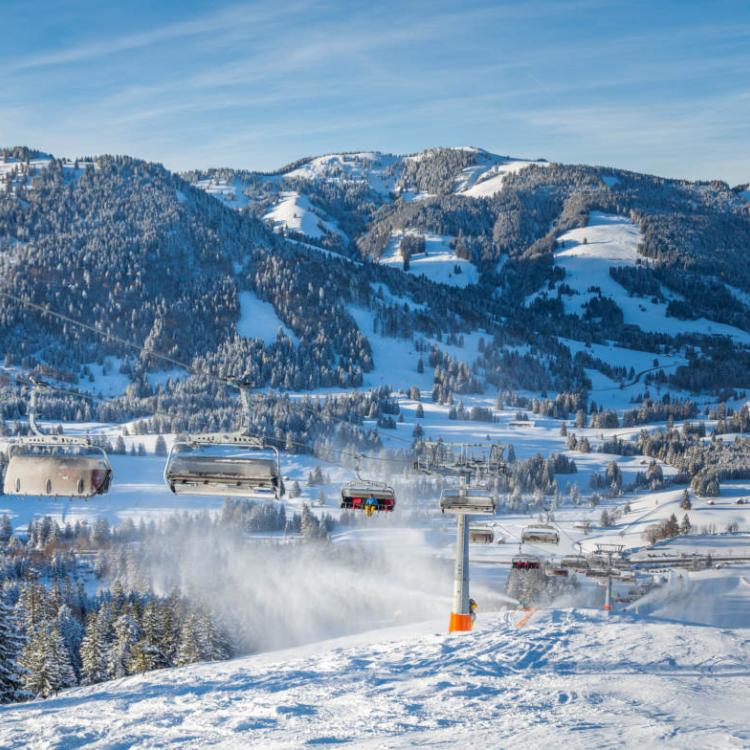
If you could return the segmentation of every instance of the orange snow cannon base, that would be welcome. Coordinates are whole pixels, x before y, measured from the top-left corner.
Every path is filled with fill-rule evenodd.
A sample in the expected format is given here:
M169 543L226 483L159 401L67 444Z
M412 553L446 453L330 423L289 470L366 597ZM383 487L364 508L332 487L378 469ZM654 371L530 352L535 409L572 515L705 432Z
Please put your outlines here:
M470 614L459 614L451 612L449 626L449 632L463 632L472 630L472 619Z

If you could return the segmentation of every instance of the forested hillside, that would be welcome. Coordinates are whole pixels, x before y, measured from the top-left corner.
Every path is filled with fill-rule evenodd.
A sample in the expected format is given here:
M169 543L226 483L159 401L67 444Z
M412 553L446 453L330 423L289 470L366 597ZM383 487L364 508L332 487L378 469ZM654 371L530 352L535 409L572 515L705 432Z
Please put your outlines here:
M60 381L96 389L96 368L116 368L129 382L125 412L159 391L183 400L184 409L198 391L220 400L220 393L204 379L192 384L148 377L165 363L22 305L30 301L193 366L208 375L244 377L257 386L293 390L364 386L368 373L385 364L373 355L373 337L412 342L415 360L397 364L416 375L431 367L438 401L490 387L587 394L593 371L622 384L641 370L631 362L604 358L590 347L599 343L676 358L674 367L645 375L687 392L746 387L750 323L750 206L746 191L719 182L690 183L600 167L571 166L497 156L480 149L434 149L407 157L367 152L306 158L270 174L225 168L176 176L161 166L126 157L56 159L40 151L17 147L0 151L0 291L13 296L0 298L0 346L6 365L38 370ZM253 334L254 317L263 304L277 321L278 335ZM470 334L481 334L481 349L461 343Z

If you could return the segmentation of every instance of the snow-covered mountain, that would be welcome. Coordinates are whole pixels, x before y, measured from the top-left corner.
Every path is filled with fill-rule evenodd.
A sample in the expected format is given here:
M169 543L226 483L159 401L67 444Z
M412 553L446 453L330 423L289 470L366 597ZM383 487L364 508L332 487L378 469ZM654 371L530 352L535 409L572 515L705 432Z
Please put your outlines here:
M572 166L501 156L476 148L433 148L407 157L375 152L340 153L302 159L270 174L223 168L174 176L159 166L123 157L57 161L43 152L19 148L4 150L0 163L5 178L0 196L0 287L82 318L93 318L113 332L188 360L199 355L259 382L297 388L360 384L384 362L372 359L380 338L408 341L413 372L421 351L445 347L446 339L482 335L489 348L451 353L473 370L474 378L449 385L457 393L486 384L541 390L582 391L603 376L613 388L626 381L636 356L593 356L591 345L648 353L671 364L661 375L677 393L746 387L750 353L750 266L744 261L750 238L750 208L743 189L719 183L690 183L600 167ZM99 343L79 332L74 347L62 342L59 326L37 320L5 299L0 341L16 365L35 366L41 352L60 378L75 383L96 363ZM268 315L255 332L239 302L249 293L274 309L272 326L285 333L279 341L268 333ZM134 381L155 361L128 362L124 350L106 346ZM239 331L244 354L230 344Z

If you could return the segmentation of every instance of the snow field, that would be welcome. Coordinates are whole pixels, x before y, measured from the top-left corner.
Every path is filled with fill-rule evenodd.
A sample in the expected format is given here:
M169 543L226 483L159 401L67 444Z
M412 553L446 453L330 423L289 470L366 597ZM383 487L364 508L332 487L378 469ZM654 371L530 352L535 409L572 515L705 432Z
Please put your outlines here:
M422 276L434 282L463 288L472 284L477 283L479 276L477 269L470 261L458 258L449 244L453 238L448 236L429 233L424 235L426 248L426 252L412 255L409 262L410 267L408 272L416 276ZM403 261L400 251L400 242L405 232L394 233L380 260L381 264L403 268ZM461 273L455 273L456 266L460 267ZM406 234L414 234L407 230Z
M285 748L335 744L360 747L570 747L672 747L676 748L743 747L750 741L750 730L745 719L750 687L746 666L750 653L746 631L691 627L672 622L651 622L625 614L604 619L597 611L551 611L535 613L521 628L519 613L482 616L474 633L445 637L443 620L354 636L280 652L135 676L93 687L69 690L50 700L0 708L0 743L11 750L33 746L109 748L117 746L160 747Z
M295 191L283 191L279 193L279 202L268 212L263 216L266 220L272 222L275 232L287 229L304 234L315 239L319 239L331 233L345 237L334 221L323 216L321 211L313 206L309 199Z
M267 345L276 342L279 329L283 330L285 334L293 343L298 344L298 340L295 334L285 326L276 313L272 304L261 300L251 291L244 291L239 293L238 297L240 305L240 319L237 325L237 333L244 338L261 338Z
M530 161L518 159L504 159L500 157L495 157L499 160L489 167L484 164L478 164L463 170L462 175L457 179L455 193L469 197L478 198L491 197L501 191L508 175L517 173L530 166L535 165L544 167L548 166L549 162L543 161Z

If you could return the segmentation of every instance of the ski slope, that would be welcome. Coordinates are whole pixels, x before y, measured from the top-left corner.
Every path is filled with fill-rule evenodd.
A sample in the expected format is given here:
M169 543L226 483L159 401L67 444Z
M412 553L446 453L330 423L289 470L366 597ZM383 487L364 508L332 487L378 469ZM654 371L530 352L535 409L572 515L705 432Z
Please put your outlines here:
M750 699L750 641L747 630L730 630L646 619L627 613L604 620L599 612L588 610L551 610L536 613L520 628L521 613L484 615L473 633L446 637L442 620L359 635L279 652L134 676L97 686L70 690L46 701L0 707L0 746L12 750L31 747L86 748L140 747L295 748L338 745L368 748L531 747L601 748L666 747L676 748L747 747L750 739L746 705Z
M458 179L455 192L460 195L476 198L484 198L491 197L502 190L505 181L509 175L517 173L528 167L535 165L543 167L550 163L542 160L534 161L498 157L494 157L492 165L488 167L480 161L477 165L466 168Z

